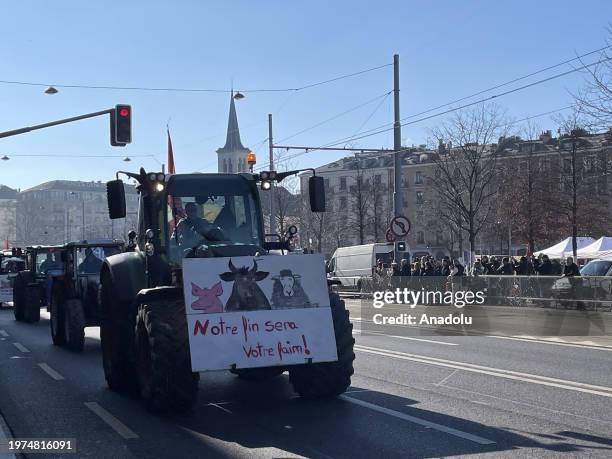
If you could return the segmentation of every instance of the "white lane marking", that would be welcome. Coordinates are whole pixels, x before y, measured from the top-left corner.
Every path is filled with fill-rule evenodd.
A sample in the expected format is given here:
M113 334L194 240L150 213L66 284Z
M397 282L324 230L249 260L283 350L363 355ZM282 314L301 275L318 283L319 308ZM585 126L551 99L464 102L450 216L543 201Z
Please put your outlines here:
M31 351L24 346L18 342L13 342L13 345L19 350L24 353L28 353Z
M511 340L541 344L546 344L569 347L608 351L612 352L612 347L608 346L602 346L598 345L592 341L588 341L583 344L568 342L560 338L539 338L527 336L508 336L488 335L487 337L491 338Z
M139 438L139 436L105 409L95 402L85 402L84 404L94 413L98 416L114 430L121 436L125 439L132 439Z
M1 335L6 338L7 337L9 337L9 334L4 330L0 330L0 335Z
M362 328L353 328L353 334L385 336L386 337L400 339L418 341L431 343L452 346L459 346L459 343L452 343L420 338L409 337L396 335L389 335L385 333L367 330L363 330Z
M13 438L6 422L2 415L0 413L0 444L4 445L8 445L8 440ZM0 453L0 458L5 459L14 459L16 458L15 454L6 452L8 453Z
M490 398L496 400L504 401L537 409L548 411L556 414L563 415L568 415L574 417L588 420L607 424L612 426L612 422L582 415L579 415L572 413L564 411L548 408L541 406L506 398L483 393L481 392L460 388L453 386L445 385L441 387L455 391L459 391L468 393L473 395L477 395ZM471 402L476 403L476 400Z
M368 347L360 345L355 345L355 350L362 352L405 360L457 369L509 379L565 389L612 398L612 388L565 380L525 373L489 367L461 362L405 353L401 352Z
M63 380L65 379L62 375L45 363L38 363L38 366L44 371L52 378L56 380Z
M378 412L432 429L442 432L464 439L483 445L495 444L495 441L465 432L446 426L422 419L397 411L351 397L344 395L338 396L343 400Z
M230 410L225 408L219 404L217 403L210 403L207 405L215 407L227 413L232 414L234 414Z
M436 386L440 386L442 385L447 381L460 370L456 369L453 371L439 382L440 383L435 384Z

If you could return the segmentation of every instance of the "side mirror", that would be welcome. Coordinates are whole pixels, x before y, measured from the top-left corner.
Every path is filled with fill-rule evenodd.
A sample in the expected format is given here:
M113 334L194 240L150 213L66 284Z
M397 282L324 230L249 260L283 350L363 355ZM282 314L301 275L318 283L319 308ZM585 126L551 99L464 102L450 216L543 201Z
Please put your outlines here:
M319 176L311 176L309 179L309 193L310 207L312 212L325 212L326 207L325 204L325 192L324 181L323 177Z
M125 191L123 181L119 179L107 182L107 197L109 216L112 220L126 217L126 210Z

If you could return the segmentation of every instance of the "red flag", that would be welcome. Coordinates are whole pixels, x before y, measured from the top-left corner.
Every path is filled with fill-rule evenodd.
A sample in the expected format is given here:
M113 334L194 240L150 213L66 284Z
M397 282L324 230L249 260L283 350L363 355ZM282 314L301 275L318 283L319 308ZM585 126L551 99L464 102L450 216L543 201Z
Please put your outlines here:
M177 222L180 218L184 217L184 211L182 207L182 203L180 198L175 198L168 194L168 205L171 209L171 216L170 227L171 233L176 226ZM167 159L168 167L168 174L175 174L175 168L172 144L170 134L168 129L167 133L168 141L168 155Z
M173 174L175 173L175 169L172 144L170 135L169 130L167 130L168 144L168 157L167 161L168 165L168 173Z

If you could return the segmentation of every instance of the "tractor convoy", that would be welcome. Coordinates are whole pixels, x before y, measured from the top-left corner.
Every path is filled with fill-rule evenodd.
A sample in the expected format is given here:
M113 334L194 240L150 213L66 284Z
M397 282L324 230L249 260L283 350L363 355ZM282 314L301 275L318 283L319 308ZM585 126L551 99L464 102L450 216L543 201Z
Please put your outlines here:
M105 379L111 390L127 394L139 394L146 407L157 413L190 412L195 406L201 372L227 370L243 379L262 381L288 372L293 389L304 398L336 397L350 386L354 358L352 328L343 300L328 289L323 258L318 255L277 256L288 253L295 228L269 242L266 238L258 190L295 173L187 174L147 173L142 167L138 173L117 172L117 179L106 183L110 219L126 217L125 190L120 174L136 180L139 199L137 228L129 233L127 244L116 241L80 241L58 246L32 246L25 250L25 268L13 279L13 299L15 319L22 322L39 322L41 306L49 310L52 343L72 351L83 351L85 339L84 327L99 326ZM311 211L325 211L323 178L313 175L308 180Z

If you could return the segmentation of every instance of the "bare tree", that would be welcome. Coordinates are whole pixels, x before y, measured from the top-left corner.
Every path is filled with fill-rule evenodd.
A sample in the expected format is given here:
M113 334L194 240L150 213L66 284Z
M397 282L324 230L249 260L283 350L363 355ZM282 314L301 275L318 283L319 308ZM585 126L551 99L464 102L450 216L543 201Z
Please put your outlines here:
M608 46L600 55L596 65L587 67L582 61L585 70L588 74L585 87L578 91L574 96L578 109L588 118L589 126L594 129L608 129L612 124L612 55L609 50L612 45L612 27L608 27L609 37L607 41Z
M433 176L429 177L440 203L439 212L440 217L454 224L459 228L467 232L471 254L474 250L476 236L487 222L494 205L493 196L497 193L498 161L499 150L491 145L504 133L507 125L498 107L494 105L483 105L471 110L455 112L451 119L431 131L437 145L446 144L446 148L440 150L438 154L432 156L434 164Z
M356 230L358 243L364 245L370 224L370 212L369 212L371 197L371 184L365 173L365 169L361 165L359 158L355 158L354 163L356 169L355 182L350 187L351 202L349 216L349 223Z
M581 233L596 234L606 227L607 214L599 209L599 202L593 198L598 176L605 172L606 163L601 164L589 149L591 145L588 131L584 128L586 121L581 112L577 109L565 116L557 118L560 128L559 146L558 150L559 158L558 176L560 177L561 189L556 195L556 207L559 213L565 217L571 228L573 254L576 258L577 246L576 238Z

